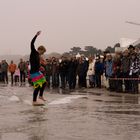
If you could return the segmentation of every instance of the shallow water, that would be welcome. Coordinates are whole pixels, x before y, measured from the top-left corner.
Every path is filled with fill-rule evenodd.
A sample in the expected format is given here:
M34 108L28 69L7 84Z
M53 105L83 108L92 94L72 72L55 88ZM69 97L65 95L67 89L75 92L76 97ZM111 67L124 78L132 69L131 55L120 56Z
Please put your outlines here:
M104 91L100 90L100 94L97 89L89 90L81 90L70 93L67 91L53 90L44 92L48 102L46 107L34 107L31 105L32 95L32 87L11 87L1 86L0 91L0 140L139 140L140 138L140 99L138 95L113 94L109 95Z

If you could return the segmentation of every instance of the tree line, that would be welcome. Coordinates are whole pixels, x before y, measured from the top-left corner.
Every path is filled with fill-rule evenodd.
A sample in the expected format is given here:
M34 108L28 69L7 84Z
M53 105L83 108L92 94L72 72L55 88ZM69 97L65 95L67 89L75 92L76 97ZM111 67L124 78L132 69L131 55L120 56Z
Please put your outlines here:
M97 47L91 46L85 46L83 51L81 48L82 47L75 47L71 48L69 52L66 52L62 54L65 56L74 56L78 54L78 53L81 54L85 55L86 56L90 56L101 55L105 52L115 53L113 52L115 52L115 48L118 47L120 47L120 43L117 43L113 46L115 47L108 46L104 51L100 49L95 48Z

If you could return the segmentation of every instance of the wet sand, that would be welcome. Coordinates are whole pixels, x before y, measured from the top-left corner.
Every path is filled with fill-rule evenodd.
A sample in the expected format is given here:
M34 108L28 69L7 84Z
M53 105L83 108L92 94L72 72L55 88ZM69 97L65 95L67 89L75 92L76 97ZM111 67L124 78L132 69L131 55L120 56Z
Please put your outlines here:
M103 89L83 89L70 92L66 90L54 90L46 91L45 95L48 101L46 106L42 107L34 107L31 105L32 95L32 87L18 87L4 86L0 85L0 140L139 140L140 138L140 99L139 95L135 95L115 93L110 93Z

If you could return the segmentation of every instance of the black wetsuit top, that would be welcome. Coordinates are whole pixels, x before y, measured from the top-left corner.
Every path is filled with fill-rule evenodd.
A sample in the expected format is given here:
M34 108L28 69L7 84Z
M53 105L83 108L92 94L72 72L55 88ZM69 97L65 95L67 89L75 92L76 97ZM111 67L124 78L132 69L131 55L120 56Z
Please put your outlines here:
M40 58L39 54L35 48L34 44L37 37L37 35L32 39L31 43L31 47L30 60L31 69L30 72L32 74L39 71L40 65Z

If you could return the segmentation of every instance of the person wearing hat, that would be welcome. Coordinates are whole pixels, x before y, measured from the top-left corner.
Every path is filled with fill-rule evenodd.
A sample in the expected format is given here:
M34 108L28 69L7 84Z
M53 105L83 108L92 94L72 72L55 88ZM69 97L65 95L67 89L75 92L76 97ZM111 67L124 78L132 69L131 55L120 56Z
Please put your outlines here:
M135 50L136 54L137 52L137 56L140 60L140 48L138 47L136 47Z
M95 71L96 83L96 87L101 88L101 75L102 75L104 70L104 66L102 62L101 64L100 57L99 55L98 57L96 57L95 67Z
M135 52L135 47L133 45L129 45L128 50L130 55Z
M41 31L38 31L34 37L31 42L31 46L30 61L31 69L30 71L31 77L33 84L34 88L33 97L33 105L42 105L45 103L41 103L37 102L37 97L39 92L40 92L39 97L41 100L46 101L43 96L44 91L46 84L46 80L43 74L43 73L40 72L40 65L41 65L40 63L41 59L40 61L40 56L44 54L46 51L45 47L43 46L39 46L37 50L35 48L34 44L36 40L36 39L41 33Z
M140 61L138 57L137 58L137 53L135 52L131 54L130 70L129 74L131 78L136 78L134 79L131 80L132 93L138 93L138 79L137 78L139 78L140 70Z

